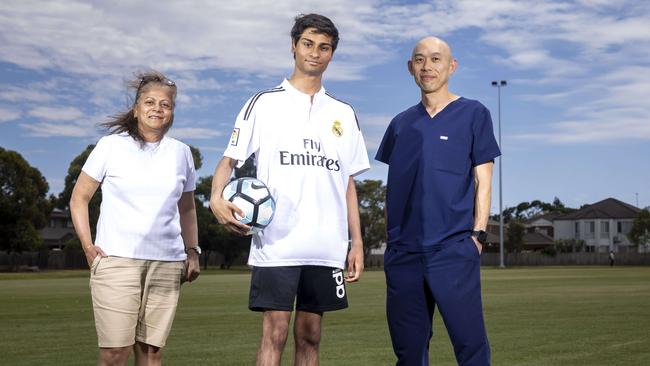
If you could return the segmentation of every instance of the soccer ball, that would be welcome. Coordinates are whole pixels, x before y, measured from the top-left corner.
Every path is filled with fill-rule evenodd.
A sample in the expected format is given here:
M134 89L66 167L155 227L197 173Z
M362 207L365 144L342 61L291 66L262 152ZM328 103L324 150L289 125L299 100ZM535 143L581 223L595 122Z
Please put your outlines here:
M226 200L230 201L243 211L245 215L243 217L235 213L235 218L242 223L251 226L251 233L257 233L261 231L270 224L273 218L275 209L275 201L271 195L269 190L263 182L257 179L249 177L245 177L233 180L223 189L222 197Z

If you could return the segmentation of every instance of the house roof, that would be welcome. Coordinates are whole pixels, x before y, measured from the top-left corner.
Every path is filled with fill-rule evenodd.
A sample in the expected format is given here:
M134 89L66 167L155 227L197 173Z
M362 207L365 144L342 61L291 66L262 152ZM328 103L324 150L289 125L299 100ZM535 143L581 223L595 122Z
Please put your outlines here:
M642 210L619 200L612 198L608 198L593 204L583 206L581 209L556 218L553 220L568 220L591 219L630 219L637 218L638 213Z
M530 225L537 221L544 220L548 221L550 223L556 218L563 215L562 213L558 212L548 212L550 213L540 214L542 215L537 215L528 219L524 222L526 225Z
M488 232L487 242L495 244L496 243L500 243L499 235L496 235L492 233Z
M50 218L70 218L70 213L69 211L65 211L58 208L54 208L51 212L50 214Z
M46 227L40 230L40 234L43 240L48 241L61 241L65 240L67 236L74 236L74 229L65 227L63 228L57 227L53 228L49 227Z
M535 232L529 233L524 234L523 240L526 245L552 245L554 242L553 238L549 236L542 232Z

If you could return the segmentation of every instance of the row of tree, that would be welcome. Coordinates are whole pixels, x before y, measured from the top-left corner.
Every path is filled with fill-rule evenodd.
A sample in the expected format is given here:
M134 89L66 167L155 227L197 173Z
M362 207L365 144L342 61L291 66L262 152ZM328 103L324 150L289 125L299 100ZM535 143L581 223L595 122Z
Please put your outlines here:
M0 148L0 246L0 250L8 252L17 252L39 250L42 246L42 240L37 231L47 225L49 216L53 208L69 211L69 203L74 186L85 162L95 145L89 145L70 163L65 180L63 191L57 196L51 195L47 197L49 187L46 180L38 170L30 165L19 153ZM208 206L211 192L212 176L205 176L198 179L195 194L199 240L202 248L207 254L203 256L206 267L210 252L218 252L223 258L222 267L228 268L240 257L246 255L250 245L250 237L241 237L232 234L216 221ZM385 187L380 180L355 181L357 188L365 256L369 255L371 249L380 245L385 239L385 225L383 217L385 194ZM103 194L99 188L88 205L91 230L94 238ZM255 166L251 157L241 168L235 168L235 178L246 176L255 176ZM203 160L202 155L197 148L191 147L196 171L201 168ZM75 238L66 244L66 251L81 251L79 240Z
M555 197L553 202L549 203L538 200L534 200L530 202L522 202L515 206L503 209L504 223L508 223L511 221L517 221L521 222L540 215L551 213L556 213L565 214L577 210L573 208L566 207L558 197ZM495 220L499 220L499 215L497 214L490 217Z
M89 145L70 164L63 191L57 196L46 197L49 187L46 180L38 170L30 165L19 153L0 148L0 251L15 252L39 249L43 242L37 231L46 225L52 208L67 210L72 191L80 172L94 145ZM208 207L210 196L212 176L198 178L195 194L200 244L207 254L204 258L206 266L209 252L219 252L224 258L223 267L228 268L239 258L247 253L250 243L250 237L241 237L231 234L218 224ZM386 187L381 180L355 181L358 195L362 237L364 241L364 252L366 259L372 249L379 247L385 240L386 231L384 215ZM576 209L566 207L557 196L551 203L536 200L529 202L522 202L516 206L507 208L503 211L504 221L509 228L505 242L507 251L516 252L522 248L525 231L524 221L542 214L553 213L568 213ZM628 236L633 243L638 245L650 242L650 211L642 210L634 223ZM101 189L99 189L89 204L89 212L92 232L94 236L101 202ZM241 168L235 170L235 177L255 176L255 168L253 159L249 159ZM191 147L196 169L200 169L202 165L202 155L197 148ZM77 239L67 242L66 250L81 250ZM563 243L559 250L563 251L565 247L576 248L576 243ZM493 219L497 220L499 216L494 214Z
M43 227L47 224L52 207L52 200L46 197L49 187L47 182L38 169L31 166L19 153L0 147L0 249L9 252L19 252L26 249L36 248L42 243L37 230Z

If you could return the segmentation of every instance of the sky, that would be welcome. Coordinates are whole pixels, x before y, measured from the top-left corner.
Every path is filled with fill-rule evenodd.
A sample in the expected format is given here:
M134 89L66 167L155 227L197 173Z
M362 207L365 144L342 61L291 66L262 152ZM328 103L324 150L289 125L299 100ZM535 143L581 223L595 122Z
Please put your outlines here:
M639 207L650 206L650 1L554 1L479 0L399 1L359 0L299 1L287 0L207 1L143 1L3 0L0 4L0 147L17 151L46 177L52 194L61 193L71 160L107 132L98 126L111 116L128 109L133 94L125 85L139 71L157 69L176 82L179 92L171 136L200 149L204 157L199 176L211 175L228 142L235 117L248 98L260 90L273 87L292 74L293 62L289 32L296 14L315 12L329 16L340 30L340 42L323 80L325 89L355 107L367 146L372 168L358 179L386 179L387 167L373 158L391 117L420 101L420 94L405 66L414 45L420 38L434 34L448 42L459 65L450 82L451 92L483 103L491 112L497 137L500 132L503 156L495 163L492 213L499 212L499 169L502 173L503 208L537 199L549 202L558 197L571 208L613 197ZM490 82L506 80L508 85L497 90Z

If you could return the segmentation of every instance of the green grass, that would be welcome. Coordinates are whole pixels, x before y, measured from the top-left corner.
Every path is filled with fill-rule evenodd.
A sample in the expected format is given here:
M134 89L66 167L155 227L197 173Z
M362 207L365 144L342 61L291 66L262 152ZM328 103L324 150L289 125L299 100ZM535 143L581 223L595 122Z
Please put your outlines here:
M554 267L553 268L483 269L484 306L494 365L590 365L650 365L650 267ZM86 271L62 271L52 273L0 274L0 365L94 365L97 350ZM252 365L259 339L261 315L246 310L249 276L246 271L216 271L205 271L197 282L183 286L179 309L165 352L165 365ZM325 315L321 351L321 365L386 365L395 364L384 314L385 290L383 272L371 271L365 274L360 283L348 287L350 309ZM452 350L441 319L436 315L431 350L431 364L436 365L455 365ZM291 365L291 338L285 352L283 365Z

